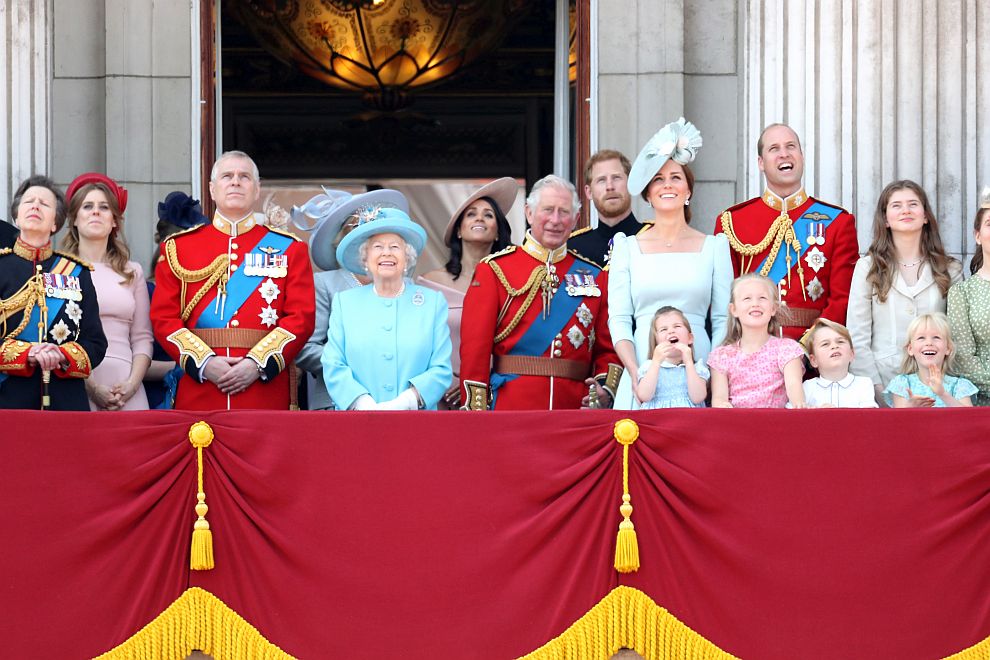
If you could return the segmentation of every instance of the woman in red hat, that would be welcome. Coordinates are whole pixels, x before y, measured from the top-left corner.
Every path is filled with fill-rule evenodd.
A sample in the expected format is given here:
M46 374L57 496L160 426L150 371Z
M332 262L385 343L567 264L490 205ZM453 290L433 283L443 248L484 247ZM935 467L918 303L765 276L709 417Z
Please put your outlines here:
M146 410L150 407L142 382L151 361L153 341L149 312L150 304L146 281L140 264L129 259L129 250L123 236L124 211L127 203L127 191L105 175L96 173L79 175L67 190L69 229L64 245L66 250L93 264L93 280L100 302L100 317L108 342L105 359L87 381L86 388L92 410Z

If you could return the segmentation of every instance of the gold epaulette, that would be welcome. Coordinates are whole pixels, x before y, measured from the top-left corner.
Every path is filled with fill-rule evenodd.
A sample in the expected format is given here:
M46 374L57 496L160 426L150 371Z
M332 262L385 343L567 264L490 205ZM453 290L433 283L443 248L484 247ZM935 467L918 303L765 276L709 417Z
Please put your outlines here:
M591 225L584 227L571 232L570 237L578 236L588 232L592 230Z
M193 232L202 228L210 225L210 223L202 223L189 228L178 231L168 236L166 240L170 240L183 235Z
M637 236L652 227L655 223L649 222L643 222L641 228L636 233Z
M272 227L267 225L264 225L268 230L273 232L284 236L289 237L297 241L303 240L292 233L284 229Z
M0 249L0 256L13 253L13 249L8 247L9 248L4 248Z
M512 253L516 250L517 246L515 245L510 245L502 250L491 254L486 256L487 257L482 258L481 262L488 263L492 260Z
M53 250L53 254L56 254L63 257L71 260L86 268L91 271L94 271L94 266L86 261L82 259L77 255L67 252L59 250Z
M594 260L578 252L572 248L568 248L568 252L578 260L583 261L592 265L600 269L604 268L601 264Z

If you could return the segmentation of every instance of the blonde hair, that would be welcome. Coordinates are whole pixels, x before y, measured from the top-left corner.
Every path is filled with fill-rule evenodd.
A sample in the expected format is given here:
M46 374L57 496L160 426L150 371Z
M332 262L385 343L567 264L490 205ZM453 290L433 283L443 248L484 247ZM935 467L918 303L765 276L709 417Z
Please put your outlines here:
M763 282L766 286L771 298L775 301L776 308L768 324L767 331L772 336L778 334L781 327L778 318L780 306L777 287L769 278L757 272L749 272L738 277L732 282L730 294L730 305L734 304L737 286L744 281L754 280ZM721 345L725 346L735 344L742 338L742 327L738 318L729 312L730 321L726 336Z
M810 328L805 339L805 348L808 355L813 355L814 341L817 332L823 329L830 329L846 339L850 346L854 351L853 341L850 333L847 327L843 325L825 318L819 318Z
M106 199L116 226L112 229L107 241L106 263L111 267L114 272L123 278L123 283L130 284L134 277L135 273L128 265L130 253L123 235L124 217L120 210L118 199L106 184L97 182L84 185L74 193L68 204L68 230L63 247L65 251L74 254L78 254L79 238L79 232L75 224L77 216L88 194L95 190L102 192Z
M919 366L915 357L908 352L912 339L922 326L931 326L945 338L947 347L947 352L942 369L944 373L954 373L954 358L955 350L954 343L951 338L951 331L948 317L943 313L929 313L917 317L909 325L907 331L907 338L903 349L904 355L900 370L901 374L911 374L918 373Z
M661 306L655 313L650 324L649 345L648 356L652 356L657 344L655 327L657 319L664 314L675 313L679 315L683 322L689 333L693 333L690 323L682 311L675 306Z

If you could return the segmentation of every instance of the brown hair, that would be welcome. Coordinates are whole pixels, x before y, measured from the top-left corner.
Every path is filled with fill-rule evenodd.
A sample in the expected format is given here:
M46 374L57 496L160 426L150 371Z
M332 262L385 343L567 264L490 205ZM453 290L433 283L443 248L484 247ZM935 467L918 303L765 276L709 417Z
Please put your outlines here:
M655 328L656 320L661 316L670 313L675 313L679 315L683 322L689 333L693 333L690 323L682 311L676 307L667 305L659 308L655 313L650 323L649 344L648 356L652 356L657 344Z
M584 168L584 180L585 184L590 185L592 178L592 171L594 166L599 163L614 159L619 161L627 177L631 170L631 164L629 160L625 155L618 151L610 149L602 149L591 155L587 161Z
M898 270L892 233L886 222L886 209L893 194L902 190L908 190L914 193L922 203L926 222L922 229L921 240L922 258L930 267L943 299L952 283L948 269L951 262L955 260L946 254L938 228L938 222L931 209L927 195L920 185L910 180L899 180L889 184L884 188L879 197L873 223L873 238L867 254L873 259L866 279L880 303L885 303Z
M46 176L42 175L32 175L23 181L16 190L12 199L10 210L10 216L13 220L17 218L17 210L26 191L32 187L38 187L45 188L52 192L55 197L56 202L55 209L55 224L56 232L60 230L65 221L66 215L66 202L63 191L57 186L53 180Z
M975 274L982 268L984 260L982 246L977 246L981 248L976 251L972 258L970 265L971 274ZM990 207L979 208L976 214L973 225L974 233L979 232L983 222L987 215L990 214Z
M124 218L120 210L117 198L104 183L91 183L83 186L73 194L68 206L68 217L71 219L63 247L68 252L77 253L79 244L79 236L78 229L75 225L76 218L88 194L95 190L101 191L105 196L116 224L115 228L111 232L107 240L107 252L106 261L115 272L123 278L123 283L129 284L133 280L134 272L127 265L130 256L128 248L123 236L123 224Z
M907 331L907 338L903 348L903 358L900 370L902 374L911 374L918 373L919 367L916 358L908 353L908 349L914 336L923 325L931 325L946 338L947 352L942 369L943 373L954 373L955 346L951 338L951 329L949 321L946 315L942 313L929 313L916 317L909 325Z
M689 165L678 163L682 168L685 175L685 179L688 185L689 191L693 197L695 182L695 177ZM655 173L654 176L643 190L640 194L644 201L649 202L648 195L649 187L656 175ZM689 224L691 219L691 213L690 206L687 205L683 207L685 222Z
M730 304L734 304L737 286L742 282L750 280L762 281L766 285L771 298L776 301L777 308L768 323L768 333L772 336L777 335L781 327L778 319L779 313L779 300L777 287L769 278L757 272L750 272L737 277L732 283L730 293ZM742 327L738 318L729 313L730 321L726 336L721 345L734 345L742 338Z
M819 318L809 329L804 340L805 345L805 349L808 355L813 355L814 347L814 340L817 333L823 329L831 329L847 340L850 346L854 351L853 341L850 333L847 327L843 325L825 318Z

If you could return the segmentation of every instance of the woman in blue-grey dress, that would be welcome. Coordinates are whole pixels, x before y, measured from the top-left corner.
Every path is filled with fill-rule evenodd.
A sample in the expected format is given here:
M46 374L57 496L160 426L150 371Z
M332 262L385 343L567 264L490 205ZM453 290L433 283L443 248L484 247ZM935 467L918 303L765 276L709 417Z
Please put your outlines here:
M342 239L336 250L337 261L351 273L370 275L371 284L340 292L334 297L329 322L327 342L321 359L325 384L336 408L343 410L400 410L435 409L451 380L451 342L447 323L448 309L443 295L407 280L426 241L426 232L401 209L376 207L366 209L359 214L358 225Z
M393 207L408 213L408 202L401 192L388 189L380 189L358 194L323 188L323 193L313 197L301 207L293 207L291 214L293 222L299 229L310 232L310 253L315 264L322 271L314 274L316 301L316 314L314 332L297 356L295 364L311 376L307 381L308 410L333 410L334 405L327 391L321 361L328 337L328 324L333 299L340 292L369 284L372 279L365 273L353 273L341 267L336 258L336 249L342 239L357 226L362 213L377 207Z
M665 126L650 139L636 159L629 176L628 187L631 194L641 193L654 210L652 222L635 236L615 235L612 246L609 279L609 328L615 348L625 368L615 399L614 409L637 409L641 404L634 394L639 377L640 366L648 361L652 317L659 307L669 305L681 311L694 330L692 361L705 360L712 346L721 342L725 334L730 290L733 272L728 242L724 235L707 235L689 226L691 197L694 191L694 176L689 167L702 143L700 132L682 118ZM706 330L706 322L710 317L711 337Z

